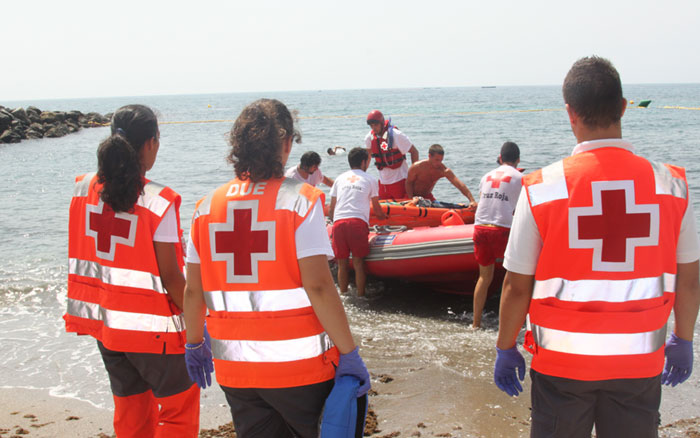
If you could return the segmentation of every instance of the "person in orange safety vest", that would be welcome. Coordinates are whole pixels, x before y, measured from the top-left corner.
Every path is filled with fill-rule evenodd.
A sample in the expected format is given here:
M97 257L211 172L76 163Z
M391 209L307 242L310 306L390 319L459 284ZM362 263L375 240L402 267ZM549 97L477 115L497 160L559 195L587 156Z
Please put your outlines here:
M700 248L684 168L650 161L635 154L633 146L621 138L621 121L626 105L618 72L608 60L594 56L579 59L568 72L562 89L571 127L578 143L570 156L525 176L503 263L507 271L502 290L494 380L498 387L510 395L521 393L526 365L515 344L520 329L528 315L525 348L533 354L531 366L532 437L590 437L594 424L597 437L658 437L661 384L677 385L691 376L693 357L692 338L700 304L699 262ZM666 343L666 324L672 309L676 322Z
M127 105L115 112L111 122L111 135L100 144L98 151L98 172L77 177L70 208L69 231L69 264L67 310L64 316L66 331L95 337L109 376L115 405L114 428L117 437L196 437L199 432L199 388L189 378L184 361L185 327L182 311L184 286L183 260L179 214L180 196L169 188L146 179L145 174L154 164L159 147L159 132L156 116L150 108L142 105Z
M361 383L357 396L363 396L370 388L369 375L354 343L340 298L326 260L333 254L326 232L323 212L324 196L321 191L305 183L284 176L284 167L291 151L293 140L301 140L294 126L294 118L284 104L276 100L261 99L248 105L237 118L230 135L231 151L228 158L234 166L236 177L213 191L196 204L187 252L187 283L185 291L185 315L187 326L186 360L190 374L199 380L206 375L213 355L217 381L222 388L229 403L237 437L316 437L322 408L336 378L346 375L355 376ZM207 310L206 322L211 336L211 353L203 344L203 324Z

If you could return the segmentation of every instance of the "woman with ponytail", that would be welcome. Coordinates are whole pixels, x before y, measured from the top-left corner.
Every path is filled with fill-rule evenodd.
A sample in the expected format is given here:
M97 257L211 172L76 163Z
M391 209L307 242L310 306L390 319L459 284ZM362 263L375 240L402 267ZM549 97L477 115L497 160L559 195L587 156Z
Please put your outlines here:
M70 209L68 298L65 319L66 331L94 337L109 376L115 405L114 428L117 437L197 437L199 428L199 388L188 376L184 360L185 328L183 315L184 267L179 212L181 197L170 188L148 180L144 174L154 166L159 147L159 130L156 116L150 108L142 105L128 105L119 109L112 118L111 135L100 144L97 152L98 172L77 177Z

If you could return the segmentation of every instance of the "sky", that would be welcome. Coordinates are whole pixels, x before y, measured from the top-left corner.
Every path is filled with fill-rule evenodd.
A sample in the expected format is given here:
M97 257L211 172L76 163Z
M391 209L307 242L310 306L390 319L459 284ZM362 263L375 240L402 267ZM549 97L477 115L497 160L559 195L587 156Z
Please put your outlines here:
M649 1L645 0L527 1L496 0L348 1L285 0L219 1L104 0L24 1L3 1L0 12L3 19L0 58L0 102L38 99L301 90L475 86L559 85L575 59L593 54L609 58L619 70L623 83L700 83L700 31L700 1L692 0Z

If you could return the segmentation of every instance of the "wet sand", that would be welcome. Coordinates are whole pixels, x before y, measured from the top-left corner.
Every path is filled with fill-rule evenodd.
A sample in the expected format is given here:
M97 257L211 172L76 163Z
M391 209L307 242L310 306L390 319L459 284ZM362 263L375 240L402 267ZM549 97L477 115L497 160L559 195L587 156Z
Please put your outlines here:
M530 419L529 376L522 385L526 391L517 398L510 398L496 388L492 381L494 350L498 321L496 311L498 298L488 300L483 330L471 331L471 298L430 293L419 288L372 283L365 298L343 297L356 342L372 376L372 390L370 397L371 416L367 430L373 438L406 437L528 437ZM52 397L47 390L0 388L0 438L21 437L109 437L113 435L111 410L97 408L90 403L69 398ZM665 438L686 437L700 438L699 371L689 381L675 388L663 388L660 436ZM230 414L221 390L216 386L202 392L201 437L233 437Z

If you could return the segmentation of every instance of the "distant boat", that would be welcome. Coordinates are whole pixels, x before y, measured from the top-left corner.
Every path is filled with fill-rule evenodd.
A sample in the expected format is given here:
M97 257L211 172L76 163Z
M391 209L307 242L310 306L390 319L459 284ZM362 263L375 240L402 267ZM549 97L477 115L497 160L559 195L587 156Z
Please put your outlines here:
M651 102L651 100L643 100L639 102L638 107L642 107L644 108L648 107L648 106Z
M483 86L480 88L496 88L496 86Z

